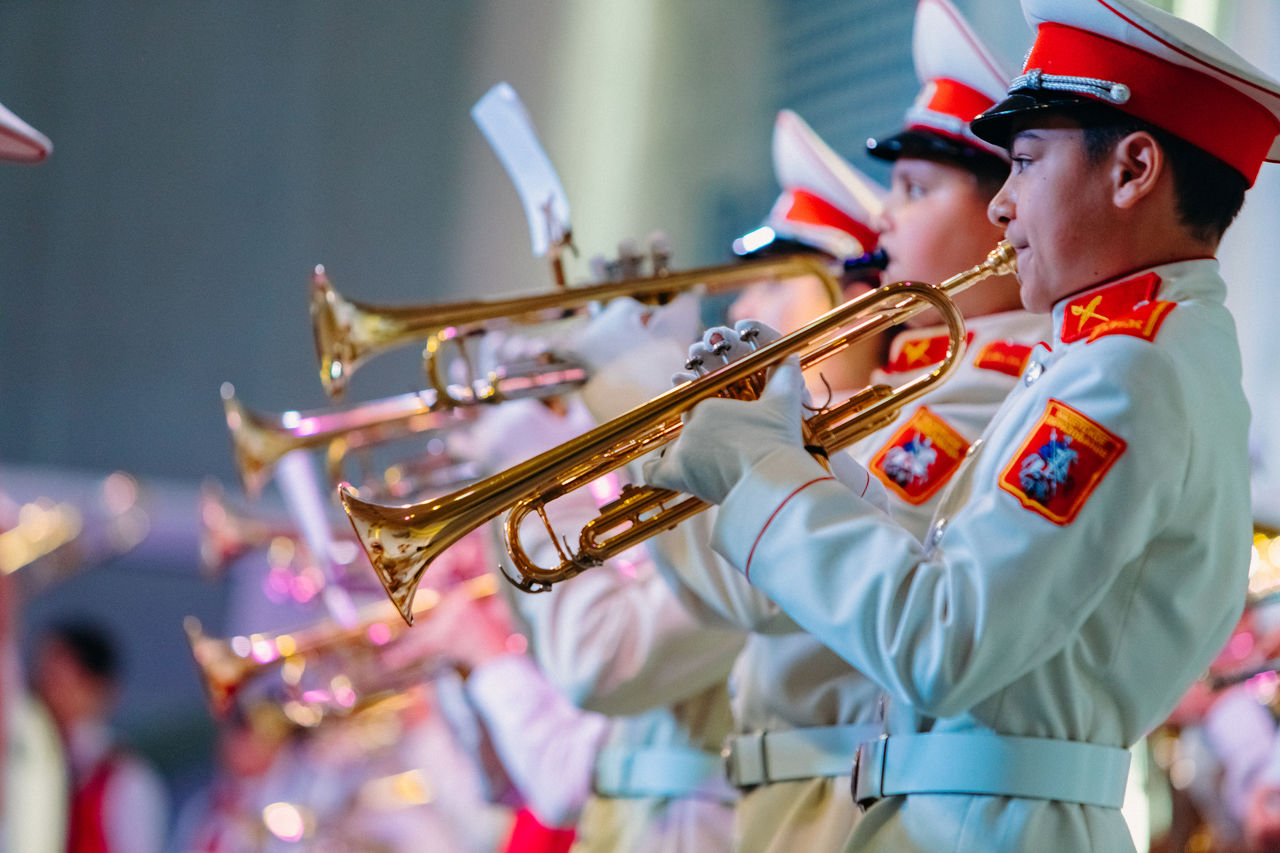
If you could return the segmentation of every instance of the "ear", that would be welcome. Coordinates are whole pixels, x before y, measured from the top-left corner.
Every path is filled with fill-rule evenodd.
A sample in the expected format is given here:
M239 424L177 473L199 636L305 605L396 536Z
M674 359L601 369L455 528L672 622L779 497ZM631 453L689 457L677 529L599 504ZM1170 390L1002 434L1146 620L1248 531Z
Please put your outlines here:
M1113 203L1118 207L1124 209L1130 208L1153 192L1165 170L1165 157L1164 150L1150 133L1145 131L1136 131L1123 138L1112 151L1111 171Z

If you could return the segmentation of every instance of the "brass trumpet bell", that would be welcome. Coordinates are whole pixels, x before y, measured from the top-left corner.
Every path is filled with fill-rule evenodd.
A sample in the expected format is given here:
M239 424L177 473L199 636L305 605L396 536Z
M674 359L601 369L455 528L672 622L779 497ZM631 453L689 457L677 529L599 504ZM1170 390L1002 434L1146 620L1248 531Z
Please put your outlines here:
M240 402L231 383L224 381L220 391L238 473L246 493L255 496L261 494L280 458L292 450L325 448L327 473L334 484L344 479L343 465L350 452L373 445L436 432L441 433L474 420L477 414L471 409L440 405L434 391L428 390L407 393L348 407L276 414L265 414L251 411ZM561 390L561 377L557 376L547 394ZM568 380L575 385L581 372L575 372Z
M556 448L446 496L407 506L383 506L363 500L348 486L341 487L342 502L379 578L406 621L411 621L414 592L431 561L463 535L507 510L507 546L521 579L515 583L526 591L545 589L671 527L706 507L699 499L649 487L631 487L581 534L577 552L564 554L558 567L536 567L519 542L520 521L531 512L546 518L542 507L559 496L581 487L673 440L680 432L682 415L703 399L745 386L758 385L763 372L797 354L807 369L930 307L937 308L949 330L949 354L938 367L895 388L872 386L840 404L819 411L805 420L813 443L832 453L888 423L907 404L947 378L957 365L965 344L965 322L949 297L988 277L1014 272L1016 254L1003 242L983 263L938 285L908 282L887 285L841 305L806 326L742 358L684 384Z

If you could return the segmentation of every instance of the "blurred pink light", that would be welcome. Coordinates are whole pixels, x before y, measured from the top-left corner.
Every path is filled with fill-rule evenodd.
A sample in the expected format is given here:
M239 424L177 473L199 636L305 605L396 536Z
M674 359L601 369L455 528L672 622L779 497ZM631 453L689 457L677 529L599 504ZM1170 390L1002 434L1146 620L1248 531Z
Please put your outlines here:
M368 637L371 643L378 646L385 645L391 639L391 632L390 628L386 623L376 622L369 627L368 632Z
M1236 660L1241 660L1248 656L1253 650L1255 643L1252 633L1247 631L1242 631L1231 638L1228 643L1227 650L1229 655Z

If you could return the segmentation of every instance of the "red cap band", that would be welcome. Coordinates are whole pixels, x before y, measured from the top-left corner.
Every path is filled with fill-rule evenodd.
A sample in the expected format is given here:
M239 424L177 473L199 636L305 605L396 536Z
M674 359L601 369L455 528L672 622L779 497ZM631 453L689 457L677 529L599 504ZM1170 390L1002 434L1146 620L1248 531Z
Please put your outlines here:
M941 78L932 81L934 88L926 106L928 110L954 116L966 122L970 121L995 103L990 97L969 86L951 79Z
M1231 86L1209 76L1100 35L1053 22L1042 22L1023 71L1038 69L1049 75L1086 77L1124 84L1131 92L1128 102L1111 106L1160 127L1215 156L1243 174L1251 186L1280 129L1280 121L1261 104Z
M791 204L786 214L786 220L811 225L837 228L850 234L860 242L866 252L872 250L878 241L878 234L865 224L850 216L818 195L801 189L793 189L791 193Z

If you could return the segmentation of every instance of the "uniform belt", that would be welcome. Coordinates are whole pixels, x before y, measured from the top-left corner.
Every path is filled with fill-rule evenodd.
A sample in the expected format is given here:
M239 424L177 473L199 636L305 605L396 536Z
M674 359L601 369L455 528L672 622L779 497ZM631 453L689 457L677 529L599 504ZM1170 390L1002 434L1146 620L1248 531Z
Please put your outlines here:
M596 757L593 790L600 796L623 798L648 797L679 797L695 794L703 794L727 801L732 799L732 792L724 785L721 756L687 747L603 747Z
M766 731L730 736L725 745L726 772L730 783L742 789L766 783L821 777L849 775L853 758L861 743L881 734L880 724L850 724L838 726L813 727L776 731Z
M992 733L939 733L883 737L860 745L854 770L854 799L863 808L881 797L909 794L959 794L1046 799L1119 809L1124 799L1130 756L1126 749L1073 741L1005 736Z

